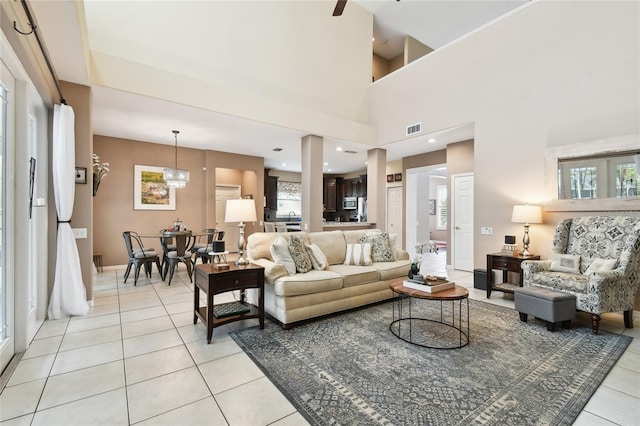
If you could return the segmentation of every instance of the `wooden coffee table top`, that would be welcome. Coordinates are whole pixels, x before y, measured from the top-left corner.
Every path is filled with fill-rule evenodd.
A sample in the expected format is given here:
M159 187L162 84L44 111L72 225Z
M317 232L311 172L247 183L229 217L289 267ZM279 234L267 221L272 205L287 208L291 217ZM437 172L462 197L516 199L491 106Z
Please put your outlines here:
M424 292L413 288L404 287L402 279L401 281L397 281L390 284L390 289L396 293L405 294L411 297L432 300L459 300L467 298L469 294L466 288L456 285L453 288L433 293Z

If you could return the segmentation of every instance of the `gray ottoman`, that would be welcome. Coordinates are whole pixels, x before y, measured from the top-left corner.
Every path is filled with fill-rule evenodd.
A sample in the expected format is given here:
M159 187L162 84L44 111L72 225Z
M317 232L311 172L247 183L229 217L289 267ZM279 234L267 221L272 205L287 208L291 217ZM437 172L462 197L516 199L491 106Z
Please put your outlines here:
M519 313L521 321L526 322L528 314L547 322L547 330L554 332L556 328L556 323L561 322L564 328L570 328L572 320L576 318L575 296L567 293L552 290L541 287L523 287L514 289L515 308Z

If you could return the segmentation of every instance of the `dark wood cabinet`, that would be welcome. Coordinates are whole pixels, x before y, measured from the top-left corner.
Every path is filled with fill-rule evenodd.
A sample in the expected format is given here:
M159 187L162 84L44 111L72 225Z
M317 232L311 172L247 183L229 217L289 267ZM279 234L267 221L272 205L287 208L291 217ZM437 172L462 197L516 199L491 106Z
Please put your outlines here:
M274 176L265 176L265 190L266 204L265 208L271 210L277 210L278 183L278 177Z
M325 178L324 181L323 200L326 212L336 212L337 208L337 182L336 178Z

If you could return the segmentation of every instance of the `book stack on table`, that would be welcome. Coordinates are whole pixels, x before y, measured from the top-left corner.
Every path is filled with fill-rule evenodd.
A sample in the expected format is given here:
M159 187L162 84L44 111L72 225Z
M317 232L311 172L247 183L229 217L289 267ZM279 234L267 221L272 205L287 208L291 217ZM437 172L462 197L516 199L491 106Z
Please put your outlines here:
M403 281L403 286L409 288L415 289L429 293L433 293L449 289L454 288L455 284L454 282L450 282L445 279L440 278L432 281L430 280L407 280Z

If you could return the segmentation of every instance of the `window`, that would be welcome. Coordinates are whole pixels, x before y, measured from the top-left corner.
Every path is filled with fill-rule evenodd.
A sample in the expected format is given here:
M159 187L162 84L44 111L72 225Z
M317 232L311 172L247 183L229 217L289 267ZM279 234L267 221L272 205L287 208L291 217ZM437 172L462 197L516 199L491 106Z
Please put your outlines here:
M597 198L597 167L578 167L576 168L570 168L569 172L571 199Z
M293 216L300 217L301 213L302 184L299 182L278 181L277 190L277 208L276 217L285 218Z
M436 206L436 215L437 219L436 228L439 230L447 230L447 189L446 185L438 185L436 189L437 193Z
M558 198L575 200L582 199L621 198L637 197L639 193L638 172L640 165L640 154L632 151L605 153L573 158L559 158L557 171L558 183Z

